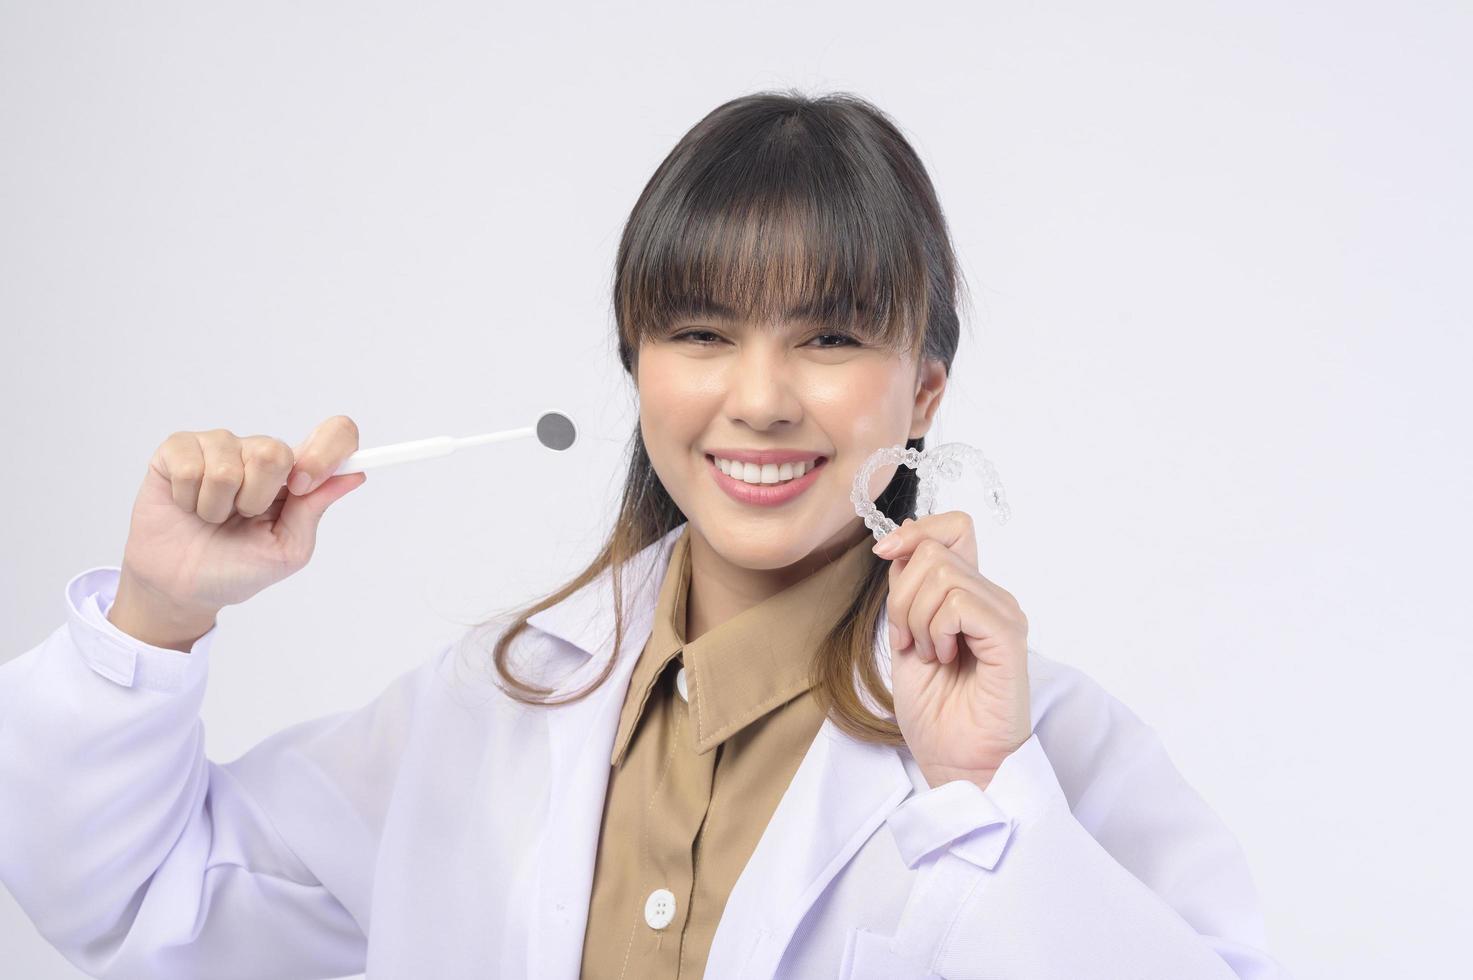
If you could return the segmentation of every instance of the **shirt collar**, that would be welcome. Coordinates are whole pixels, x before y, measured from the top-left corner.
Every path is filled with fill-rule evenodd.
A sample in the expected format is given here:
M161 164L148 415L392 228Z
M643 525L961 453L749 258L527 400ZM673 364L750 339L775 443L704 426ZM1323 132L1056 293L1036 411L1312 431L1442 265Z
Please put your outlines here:
M866 536L825 566L688 643L684 641L690 573L688 523L672 547L656 606L652 632L632 673L611 755L611 765L620 764L655 683L672 658L681 657L685 668L696 752L703 755L740 730L813 686L812 665L819 643L847 611L863 578L879 558L872 553L873 536Z

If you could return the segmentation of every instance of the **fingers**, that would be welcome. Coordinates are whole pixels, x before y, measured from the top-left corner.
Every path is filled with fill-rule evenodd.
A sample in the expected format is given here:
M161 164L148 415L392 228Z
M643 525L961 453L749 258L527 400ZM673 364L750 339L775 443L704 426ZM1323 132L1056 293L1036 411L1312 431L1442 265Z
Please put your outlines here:
M923 540L934 539L966 560L973 567L979 566L974 523L967 512L958 510L923 516L919 519L909 518L874 546L874 552L884 558L892 559L910 552Z
M311 492L329 478L345 459L359 448L359 432L355 422L347 415L336 415L320 423L294 452L294 461L286 484L292 494L300 496Z
M937 650L930 631L930 623L951 589L964 586L969 578L958 557L935 539L925 539L918 544L906 562L891 564L887 610L890 620L899 629L898 648L902 649L914 643L917 655L924 661L937 660Z
M947 603L954 603L965 594L966 588L952 565L940 564L922 580L904 616L908 634L913 637L917 655L926 661L936 660L944 664L954 658L956 647L955 627L959 621L954 609L949 617L939 615Z
M892 643L892 650L903 651L908 645L921 662L950 664L961 655L997 667L1013 666L1010 651L1026 651L1027 620L1011 595L980 576L970 575L966 570L948 571L946 565L934 566L928 575L921 570L926 566L912 562L902 577L913 568L925 575L909 606L896 610L887 605L887 616L905 638Z
M255 517L267 511L276 500L293 465L293 450L280 439L263 435L254 435L239 439L244 478L234 502L235 511L245 517Z
M195 433L180 431L172 434L162 443L156 453L155 458L159 470L170 483L172 499L179 508L188 513L196 512L205 466L204 453Z
M201 485L195 510L200 519L213 524L223 523L233 512L234 502L244 478L244 465L241 457L239 438L224 428L195 433L203 452L204 467Z
M304 496L328 479L345 458L358 449L358 431L355 423L344 414L324 420L295 451L282 440L263 435L240 437L223 428L195 432L183 431L172 433L159 448L151 464L168 480L175 505L209 523L222 524L235 513L248 518L264 514L287 495L289 480L300 476L303 481L289 491Z
M956 609L949 618L939 615L945 602L964 602L966 593L979 593L990 585L977 570L975 532L970 516L962 511L951 511L915 519L909 518L874 546L875 553L891 560L887 615L896 632L894 644L896 651L912 647L920 660L948 663L955 658L957 648ZM950 598L956 592L963 594L958 598Z

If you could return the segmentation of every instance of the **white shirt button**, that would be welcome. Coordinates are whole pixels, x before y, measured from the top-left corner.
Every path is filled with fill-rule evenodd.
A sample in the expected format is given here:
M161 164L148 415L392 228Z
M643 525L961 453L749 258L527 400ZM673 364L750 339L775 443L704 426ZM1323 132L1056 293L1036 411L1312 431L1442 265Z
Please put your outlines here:
M650 927L657 930L663 929L673 921L675 914L675 895L667 889L662 888L654 890L647 898L645 909L645 920Z
M676 677L676 684L678 692L681 698L688 703L688 692L685 668L682 666L678 671Z

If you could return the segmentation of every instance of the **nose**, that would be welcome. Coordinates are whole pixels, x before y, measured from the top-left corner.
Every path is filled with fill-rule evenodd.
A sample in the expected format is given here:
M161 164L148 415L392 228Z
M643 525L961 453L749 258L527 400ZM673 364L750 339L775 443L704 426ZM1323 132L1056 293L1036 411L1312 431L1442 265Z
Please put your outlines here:
M775 337L763 337L745 342L740 356L734 360L727 380L727 415L734 421L740 421L757 430L765 430L785 422L795 424L802 420L801 402L795 387L792 365L786 355L785 345Z

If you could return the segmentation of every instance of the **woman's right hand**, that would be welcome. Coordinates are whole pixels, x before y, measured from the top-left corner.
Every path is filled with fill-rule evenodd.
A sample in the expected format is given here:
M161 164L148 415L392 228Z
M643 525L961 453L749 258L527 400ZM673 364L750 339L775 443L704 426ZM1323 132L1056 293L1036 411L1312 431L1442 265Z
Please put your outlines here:
M116 598L108 618L130 633L148 632L147 642L176 646L206 632L220 608L241 602L306 566L313 553L318 523L328 506L367 480L364 473L329 476L358 446L358 427L348 416L336 415L322 422L296 448L267 435L239 437L225 429L174 432L154 452L132 513Z

